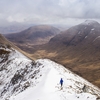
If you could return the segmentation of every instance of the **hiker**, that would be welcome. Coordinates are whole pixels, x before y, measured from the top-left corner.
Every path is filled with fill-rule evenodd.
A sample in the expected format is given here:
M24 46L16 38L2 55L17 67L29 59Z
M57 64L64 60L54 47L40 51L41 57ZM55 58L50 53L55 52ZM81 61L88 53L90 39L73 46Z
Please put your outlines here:
M60 82L62 88L63 85L63 79L61 77Z

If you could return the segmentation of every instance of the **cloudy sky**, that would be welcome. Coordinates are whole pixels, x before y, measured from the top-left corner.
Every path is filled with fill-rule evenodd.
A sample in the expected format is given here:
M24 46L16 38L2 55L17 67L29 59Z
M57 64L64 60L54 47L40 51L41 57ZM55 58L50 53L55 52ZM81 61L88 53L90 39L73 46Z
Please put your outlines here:
M87 19L91 19L96 20L100 22L100 0L0 0L0 25L9 25L15 23L32 24L62 24L73 25L78 24L86 20Z

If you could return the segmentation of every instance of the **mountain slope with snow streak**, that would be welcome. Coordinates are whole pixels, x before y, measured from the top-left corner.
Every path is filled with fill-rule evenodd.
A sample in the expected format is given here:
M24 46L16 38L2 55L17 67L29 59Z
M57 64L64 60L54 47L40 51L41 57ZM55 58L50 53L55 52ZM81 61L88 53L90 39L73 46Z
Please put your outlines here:
M29 88L22 92L17 95L13 95L10 99L11 100L74 100L97 100L98 97L99 99L100 94L100 90L96 87L90 83L80 77L79 76L64 68L63 66L56 63L47 59L39 59L41 60L37 60L36 63L39 64L40 70L40 72L38 74L40 73L40 77L37 78L37 84L35 86L33 85L29 87ZM63 78L64 82L63 87L63 89L61 89L59 82L60 78ZM31 80L34 81L34 80L35 79Z
M33 76L34 78L37 72L38 74L38 69L39 71L38 67L36 70L35 66L35 62L29 59L22 54L16 50L10 47L9 49L6 45L0 45L0 100L6 100L6 98L9 98L14 92L15 94L19 93L24 90L28 87L29 87L31 83L30 84L30 80Z

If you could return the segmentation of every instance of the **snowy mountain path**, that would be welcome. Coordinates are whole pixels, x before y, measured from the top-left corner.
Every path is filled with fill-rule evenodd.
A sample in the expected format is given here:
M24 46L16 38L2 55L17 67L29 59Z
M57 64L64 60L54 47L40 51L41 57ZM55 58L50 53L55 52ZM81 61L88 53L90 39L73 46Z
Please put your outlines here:
M12 100L74 100L72 99L77 100L96 100L96 96L91 94L92 93L86 93L82 91L82 88L84 85L84 79L82 79L76 75L72 74L73 73L66 69L64 67L49 60L39 60L36 62L41 63L41 68L40 73L41 77L39 77L38 82L35 86L30 87L21 93L15 96L13 96L9 99ZM63 77L64 82L63 89L61 90L59 82L61 77L62 79ZM89 84L87 81L85 84ZM82 81L83 83L81 83Z

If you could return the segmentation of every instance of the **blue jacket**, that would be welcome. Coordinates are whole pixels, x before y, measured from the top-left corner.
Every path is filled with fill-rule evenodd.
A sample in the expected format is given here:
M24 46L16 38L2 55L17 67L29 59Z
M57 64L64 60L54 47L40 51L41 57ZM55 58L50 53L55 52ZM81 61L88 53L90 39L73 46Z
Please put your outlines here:
M60 84L63 84L63 79L61 77Z

